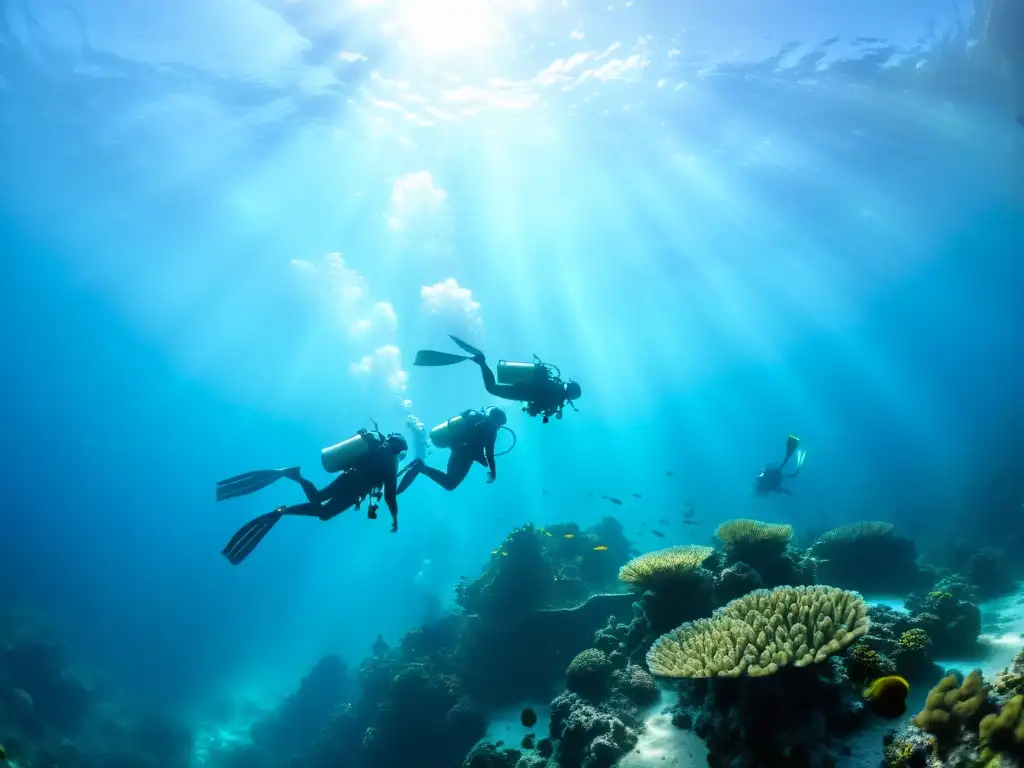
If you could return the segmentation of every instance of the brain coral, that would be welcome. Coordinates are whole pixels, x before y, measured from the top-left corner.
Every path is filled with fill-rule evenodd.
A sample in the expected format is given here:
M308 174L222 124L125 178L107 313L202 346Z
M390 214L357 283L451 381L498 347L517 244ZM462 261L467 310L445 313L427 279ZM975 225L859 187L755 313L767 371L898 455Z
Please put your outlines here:
M771 675L786 665L802 667L823 661L868 632L867 605L859 594L827 586L808 587L780 587L770 590L757 590L726 605L710 618L687 623L659 638L647 653L647 662L652 673L663 677L690 678L757 676Z
M620 569L619 577L621 581L643 589L656 589L686 579L708 559L715 551L712 547L697 545L686 545L671 547L640 555L629 562Z

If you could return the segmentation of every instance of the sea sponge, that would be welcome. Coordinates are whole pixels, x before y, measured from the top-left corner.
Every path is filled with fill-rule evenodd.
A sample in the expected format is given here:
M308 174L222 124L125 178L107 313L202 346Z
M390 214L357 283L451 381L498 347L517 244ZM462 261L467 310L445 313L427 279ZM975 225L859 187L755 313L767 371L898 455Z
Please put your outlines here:
M715 535L723 544L728 554L742 560L741 551L753 547L763 546L783 551L793 538L793 527L787 524L773 524L751 519L735 519L721 523L716 530Z
M656 590L671 587L690 578L715 551L712 547L697 545L684 545L671 547L643 554L633 559L621 568L619 572L620 580L642 590Z
M811 587L779 587L772 590L757 590L720 608L711 618L685 624L659 638L648 651L647 662L652 674L666 677L689 678L760 676L772 675L786 665L802 667L823 661L868 632L867 605L859 594L825 586Z
M946 675L930 692L923 710L913 720L914 725L934 735L941 740L945 740L957 733L962 726L975 727L985 713L988 697L980 670L975 669L962 681L954 674Z

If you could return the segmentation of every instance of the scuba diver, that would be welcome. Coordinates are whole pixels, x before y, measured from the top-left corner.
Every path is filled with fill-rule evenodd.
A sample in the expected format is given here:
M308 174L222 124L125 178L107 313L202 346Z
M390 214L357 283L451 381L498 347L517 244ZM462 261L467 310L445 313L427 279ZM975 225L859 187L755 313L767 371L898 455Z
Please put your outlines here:
M495 447L498 433L502 428L509 429L506 425L507 417L503 409L490 405L481 411L468 410L436 426L430 433L430 439L437 448L451 448L446 472L430 467L421 459L416 459L410 463L398 489L399 494L403 493L421 473L425 475L446 490L453 492L465 479L475 462L488 467L487 484L493 483L496 478Z
M431 367L452 365L470 359L480 367L486 390L492 395L505 399L526 402L522 410L530 416L541 415L543 423L548 423L551 416L561 420L566 403L577 411L574 401L580 398L582 393L580 385L573 381L564 382L557 367L543 362L534 355L534 363L511 362L500 360L497 367L497 379L487 364L483 352L453 336L449 337L469 355L461 355L429 350L418 350L413 365Z
M308 502L289 506L282 506L251 521L239 529L221 552L235 566L245 559L284 515L312 516L327 521L354 506L357 510L366 498L371 498L367 518L376 519L379 499L383 498L392 516L391 533L398 530L397 484L399 474L398 465L407 453L408 443L398 432L385 436L375 427L375 432L361 429L351 438L321 451L321 462L327 473L343 473L322 489L317 489L315 485L301 475L299 467L248 472L216 483L216 500L221 501L254 493L283 478L292 480L302 487Z
M793 478L799 473L806 456L806 450L797 451L799 444L799 438L789 434L787 441L785 458L778 468L768 466L761 470L754 480L753 493L757 496L765 496L775 493L791 495L791 491L782 486L783 477ZM795 453L796 457L796 468L792 473L785 475L782 471Z

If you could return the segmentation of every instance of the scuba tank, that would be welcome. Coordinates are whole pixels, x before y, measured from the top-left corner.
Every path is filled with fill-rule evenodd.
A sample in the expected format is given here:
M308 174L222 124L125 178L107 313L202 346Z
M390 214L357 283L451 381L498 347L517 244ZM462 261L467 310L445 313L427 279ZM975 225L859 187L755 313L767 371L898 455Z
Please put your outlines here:
M465 443L469 432L478 420L471 418L475 415L482 415L472 410L468 410L439 424L432 429L429 436L434 446L440 449L447 449Z
M529 384L547 376L547 368L544 363L537 362L533 363L513 362L501 360L497 363L496 378L498 383L508 385Z
M364 429L349 439L323 449L321 453L321 462L325 471L334 474L351 468L360 460L370 453L371 449L379 443L377 438Z

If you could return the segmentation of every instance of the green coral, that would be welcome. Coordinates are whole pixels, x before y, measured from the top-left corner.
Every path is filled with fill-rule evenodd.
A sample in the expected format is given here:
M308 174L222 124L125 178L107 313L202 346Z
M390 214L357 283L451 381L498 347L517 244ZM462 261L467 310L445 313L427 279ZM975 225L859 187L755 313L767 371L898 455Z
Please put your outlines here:
M650 589L655 590L669 588L691 580L694 574L715 551L711 546L690 545L672 547L643 554L633 559L619 570L619 579L624 582L642 590Z
M979 736L982 749L981 755L984 760L992 760L1002 753L1019 754L1024 741L1024 696L1017 695L1008 700L997 713L989 714L982 718L979 725Z
M859 594L825 586L812 587L781 587L771 590L757 590L716 611L712 618L685 624L659 638L648 651L647 662L652 673L659 676L681 678L732 677L745 676L757 677L771 675L786 666L802 667L821 662L868 632L867 605Z
M932 665L932 642L927 632L919 628L913 628L902 633L895 645L892 654L898 672L905 677L912 679L926 674Z
M787 524L773 524L751 519L735 519L721 523L716 530L715 535L723 544L727 552L731 555L739 555L745 550L760 546L764 546L783 551L793 538L793 527Z
M956 675L951 674L942 679L929 694L923 710L914 718L913 723L923 730L934 735L941 741L950 741L963 727L976 728L985 712L988 701L988 693L983 681L980 669L975 669L961 682Z

